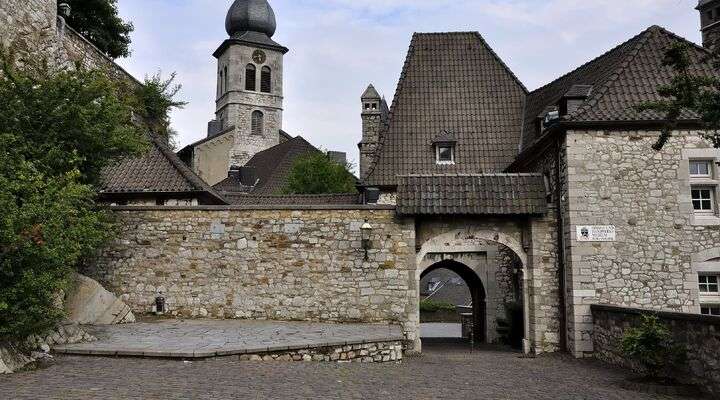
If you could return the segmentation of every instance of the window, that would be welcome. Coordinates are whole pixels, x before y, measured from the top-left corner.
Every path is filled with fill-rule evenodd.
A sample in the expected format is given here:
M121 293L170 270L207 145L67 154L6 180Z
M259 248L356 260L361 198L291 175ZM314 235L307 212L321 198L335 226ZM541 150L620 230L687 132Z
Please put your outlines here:
M701 314L705 315L720 316L720 304L716 305L701 305Z
M368 110L372 107L371 106L370 103L365 103L364 106L365 109Z
M256 67L252 64L248 64L246 68L245 81L246 79L245 90L252 91L256 91Z
M691 190L691 197L694 211L697 213L701 213L710 214L714 213L714 188L710 187L693 187Z
M454 156L454 146L450 145L436 145L436 160L438 164L454 164L455 161Z
M218 79L217 96L219 97L222 95L223 91L223 86L222 88L223 82L223 71L221 70L218 74Z
M271 71L269 67L265 66L261 68L261 92L266 93L270 93L271 91L271 80L272 82L271 75Z
M720 295L719 285L720 281L720 275L699 275L699 289L701 294L704 295L712 294L716 294Z
M712 165L710 161L690 161L689 165L690 167L690 176L693 178L712 178Z
M224 86L223 94L228 92L228 68L226 65L224 68L224 72L223 77L224 77L223 88Z
M256 135L264 135L264 116L262 112L258 111L253 111L251 117L251 134Z

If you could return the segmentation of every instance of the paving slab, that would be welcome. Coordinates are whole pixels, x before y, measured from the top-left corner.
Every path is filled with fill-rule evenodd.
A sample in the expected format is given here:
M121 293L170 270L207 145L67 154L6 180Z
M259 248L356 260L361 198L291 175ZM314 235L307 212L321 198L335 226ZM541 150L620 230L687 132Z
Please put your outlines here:
M329 324L301 322L253 321L227 320L158 320L123 325L101 326L88 326L86 330L99 339L95 342L56 346L53 351L60 354L143 357L178 358L186 359L263 353L270 351L281 351L324 347L329 343L340 345L403 340L402 329L396 325L360 324Z

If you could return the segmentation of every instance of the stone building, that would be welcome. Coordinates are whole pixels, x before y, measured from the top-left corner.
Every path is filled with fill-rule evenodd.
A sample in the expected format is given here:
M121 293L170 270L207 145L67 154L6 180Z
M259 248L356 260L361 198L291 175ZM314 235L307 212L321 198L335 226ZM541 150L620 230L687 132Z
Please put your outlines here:
M418 274L441 265L464 273L469 286L479 285L474 302L481 298L480 314L487 305L484 277L462 258L485 252L476 242L503 244L519 257L523 284L527 344L538 350L567 349L579 357L593 352L591 304L601 304L712 315L719 313L720 248L718 198L720 151L702 136L704 127L698 116L686 110L667 145L660 152L651 149L664 125L664 114L636 110L639 103L660 99L657 88L671 80L673 71L662 63L666 50L676 44L687 45L694 75L718 76L707 56L715 34L720 31L720 1L704 0L699 2L704 48L655 25L604 54L535 91L528 92L477 33L414 34L387 122L379 127L376 150L369 164L361 167L366 199L396 205L398 214L415 218Z
M230 170L246 166L256 155L294 138L283 130L282 122L283 104L283 57L289 50L272 39L277 27L275 13L267 0L236 0L229 9L225 23L226 30L229 36L213 54L218 61L217 78L216 117L208 123L207 137L182 149L178 154L198 175L211 185L215 185L228 178ZM265 168L274 168L271 164Z
M110 167L105 191L121 223L119 235L84 272L124 298L136 313L149 312L157 292L163 292L172 315L401 324L409 350L420 350L419 327L420 280L434 271L445 268L458 274L470 288L476 338L493 342L494 326L510 301L522 304L524 351L537 353L566 350L579 357L593 353L593 305L601 304L700 314L718 314L720 307L720 216L717 200L720 193L720 151L701 135L705 128L697 115L686 111L662 151L651 149L665 123L663 115L635 109L640 102L659 99L658 86L671 80L673 71L662 63L666 49L677 44L687 45L694 75L717 76L707 50L720 28L720 0L699 1L705 47L698 46L656 25L537 90L530 92L476 32L414 34L391 108L371 85L362 96L361 196L278 196L274 193L293 156L318 150L302 139L281 132L283 47L272 41L275 18L266 0L236 0L227 16L229 39L218 49L218 113L207 138L179 152L199 177L157 141L148 156ZM58 22L55 0L12 1L0 3L1 41L23 43L28 56L39 50L67 63L73 53L112 67L112 62L93 52L90 44Z

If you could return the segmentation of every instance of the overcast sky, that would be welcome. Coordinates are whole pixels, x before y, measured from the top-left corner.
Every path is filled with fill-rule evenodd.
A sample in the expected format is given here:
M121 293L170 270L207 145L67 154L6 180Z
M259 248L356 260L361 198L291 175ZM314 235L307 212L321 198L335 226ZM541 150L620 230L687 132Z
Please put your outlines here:
M391 102L408 46L413 32L478 31L530 90L537 88L635 35L651 25L659 25L695 42L700 42L697 0L269 0L277 15L278 29L273 39L291 49L284 61L285 74L284 129L294 135L300 134L318 147L347 152L350 159L357 160L357 143L361 138L360 95L370 82ZM213 118L216 68L216 61L211 55L227 36L224 27L225 15L233 0L119 0L120 14L135 25L131 57L118 62L139 79L160 70L165 74L176 71L183 88L181 96L191 104L173 114L173 126L179 133L182 146L206 137L207 122Z

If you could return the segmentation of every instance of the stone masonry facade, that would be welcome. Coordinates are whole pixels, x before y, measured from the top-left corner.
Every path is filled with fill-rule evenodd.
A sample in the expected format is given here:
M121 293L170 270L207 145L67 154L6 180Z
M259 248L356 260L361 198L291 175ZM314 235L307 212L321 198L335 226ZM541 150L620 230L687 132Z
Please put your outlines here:
M371 363L400 362L403 358L403 343L399 341L392 341L388 342L378 342L358 344L350 344L342 346L331 346L271 353L267 354L242 355L238 358L242 361L282 361L286 362L295 361L301 361L308 362L312 361L323 362L356 362Z
M101 282L139 313L153 312L154 301L161 291L166 300L169 313L175 316L339 322L393 323L402 325L407 341L418 340L419 318L418 280L415 269L415 235L412 220L398 219L391 208L339 209L306 208L288 209L185 207L157 208L153 207L115 208L120 228L117 241L108 246L85 273ZM367 261L362 247L360 228L366 221L373 227Z
M656 152L651 147L658 137L658 132L631 131L625 132L575 131L568 133L566 142L568 183L567 200L569 239L566 246L570 267L567 274L569 313L575 320L571 326L576 355L593 352L591 304L603 304L699 314L700 310L697 265L716 257L720 252L720 221L716 216L702 219L694 215L690 201L689 160L696 158L720 161L720 153L694 131L677 131L662 151ZM613 242L579 242L574 232L578 225L615 225L618 238Z
M42 59L47 59L51 66L59 68L73 68L77 62L88 68L105 68L111 76L136 84L136 80L86 39L65 24L58 17L57 8L58 0L3 0L0 4L0 45L12 48L15 52L17 62L22 65Z

